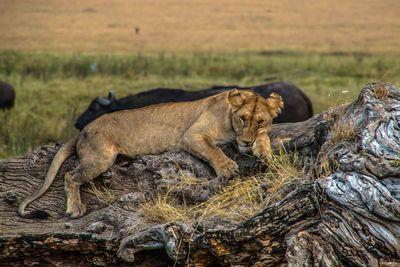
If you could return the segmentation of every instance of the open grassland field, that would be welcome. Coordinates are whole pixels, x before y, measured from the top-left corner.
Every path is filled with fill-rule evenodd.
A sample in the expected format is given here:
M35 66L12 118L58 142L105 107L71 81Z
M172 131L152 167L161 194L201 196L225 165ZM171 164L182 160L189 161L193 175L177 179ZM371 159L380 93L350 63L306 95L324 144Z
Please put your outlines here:
M213 85L252 85L268 82L284 80L295 84L310 96L316 113L337 105L354 99L363 85L371 81L384 80L400 85L400 62L396 57L359 54L272 53L212 54L172 55L145 56L139 55L82 55L38 54L14 52L2 52L0 56L0 79L15 85L17 96L15 108L10 111L0 112L0 157L4 158L24 153L40 145L61 140L66 140L77 133L73 126L74 120L87 106L96 95L106 95L109 89L113 88L118 97L157 87L185 88L192 90L207 88Z
M274 0L270 1L258 0L189 0L165 0L161 1L127 0L0 0L0 30L1 36L0 49L9 49L37 51L98 52L147 52L218 51L290 50L305 51L333 51L397 52L400 45L400 21L399 16L400 0L370 0L366 1L332 0L317 1L301 0Z
M310 96L316 113L354 99L363 85L371 81L382 80L398 85L400 80L400 21L398 17L400 2L387 0L355 1L308 1L304 0L244 1L152 1L118 0L114 1L94 0L79 1L75 0L30 0L24 1L0 0L0 79L12 84L16 89L17 97L15 108L9 111L0 111L0 159L23 154L43 144L66 140L77 133L73 126L74 121L96 95L106 95L111 87L119 97L158 87L185 88L191 90L203 89L215 85L252 85L276 81L288 81L298 86Z

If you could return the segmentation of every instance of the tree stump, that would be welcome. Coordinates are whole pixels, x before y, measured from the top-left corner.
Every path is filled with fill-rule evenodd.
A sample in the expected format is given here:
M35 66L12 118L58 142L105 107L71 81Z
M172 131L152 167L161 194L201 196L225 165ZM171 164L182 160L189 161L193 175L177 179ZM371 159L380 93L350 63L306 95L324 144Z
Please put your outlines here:
M67 266L71 265L88 266L128 265L143 266L280 266L400 266L400 91L393 86L381 83L372 83L363 88L358 99L354 102L317 115L305 122L274 125L270 134L273 146L276 150L283 146L287 152L297 152L304 174L280 191L284 197L275 203L268 205L247 220L236 223L217 217L195 227L184 221L173 221L165 223L143 222L142 218L146 215L139 207L144 203L154 200L160 192L166 192L171 184L178 183L183 172L206 181L200 186L182 188L174 196L179 200L196 203L204 201L211 196L212 184L215 174L207 164L184 152L169 152L159 155L144 155L134 159L120 158L110 170L97 179L96 183L108 188L110 199L100 198L94 185L86 185L82 191L82 201L88 205L88 213L80 219L71 220L64 215L66 201L63 186L63 174L76 166L77 158L73 156L65 162L48 192L30 205L28 209L44 209L50 213L50 218L43 220L22 218L17 215L17 208L22 199L40 187L50 163L59 145L43 146L34 152L22 157L0 161L0 265L25 266ZM224 151L239 163L242 175L248 175L260 168L254 158L237 154L233 146L226 146Z

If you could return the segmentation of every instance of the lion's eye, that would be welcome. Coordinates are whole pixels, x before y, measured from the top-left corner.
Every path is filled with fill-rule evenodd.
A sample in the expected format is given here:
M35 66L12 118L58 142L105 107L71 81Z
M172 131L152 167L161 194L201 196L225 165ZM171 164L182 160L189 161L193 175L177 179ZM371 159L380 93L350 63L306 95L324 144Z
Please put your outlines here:
M265 124L265 120L261 120L257 123L260 125L261 125Z
M246 117L244 115L240 115L239 118L240 122L244 125L246 124Z

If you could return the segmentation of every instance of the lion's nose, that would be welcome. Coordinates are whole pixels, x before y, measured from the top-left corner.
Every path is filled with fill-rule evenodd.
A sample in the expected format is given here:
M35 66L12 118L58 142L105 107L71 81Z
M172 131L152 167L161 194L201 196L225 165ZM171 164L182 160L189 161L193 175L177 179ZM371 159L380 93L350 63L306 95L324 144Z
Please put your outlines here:
M247 141L243 140L243 143L247 146L253 145L251 144L254 142L250 141Z

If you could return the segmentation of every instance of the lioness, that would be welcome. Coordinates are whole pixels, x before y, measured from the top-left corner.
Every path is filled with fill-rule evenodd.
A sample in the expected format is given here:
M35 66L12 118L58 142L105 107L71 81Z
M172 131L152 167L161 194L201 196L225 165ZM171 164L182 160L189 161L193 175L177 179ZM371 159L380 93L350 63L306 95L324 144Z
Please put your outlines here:
M238 173L238 165L224 154L216 145L236 140L241 153L252 149L254 155L267 161L271 158L270 140L267 134L271 127L272 121L278 114L283 106L282 98L274 92L267 100L254 92L243 90L233 90L200 100L190 102L170 103L155 105L133 110L126 110L108 114L100 117L83 129L79 136L69 141L58 151L53 160L41 189L27 198L20 204L18 211L22 217L47 217L47 212L39 211L30 213L25 211L26 206L46 192L52 183L62 163L71 155L76 152L79 157L79 166L71 172L65 174L65 188L67 195L67 208L66 213L72 218L78 218L86 212L86 205L82 204L79 190L81 185L95 178L112 166L118 154L126 155L132 157L142 154L154 154L173 149L182 149L210 163L219 178L228 178Z

